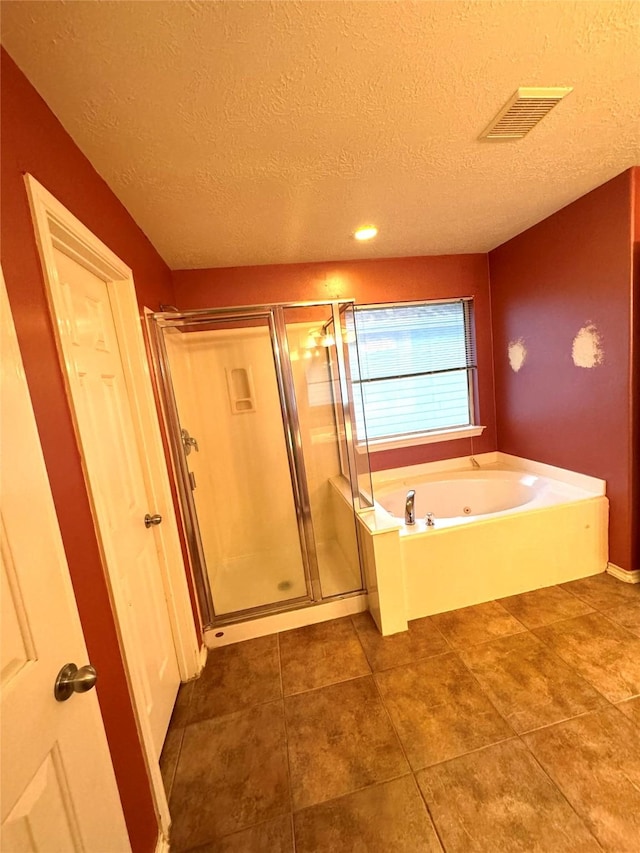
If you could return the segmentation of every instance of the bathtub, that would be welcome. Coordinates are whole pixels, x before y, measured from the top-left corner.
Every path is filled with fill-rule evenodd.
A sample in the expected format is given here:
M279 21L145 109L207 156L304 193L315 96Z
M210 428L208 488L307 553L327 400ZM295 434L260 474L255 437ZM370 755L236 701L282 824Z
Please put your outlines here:
M482 470L473 469L440 474L404 476L399 480L387 482L376 490L375 494L378 504L393 517L404 524L404 516L407 493L411 489L415 491L414 507L416 520L415 529L422 531L426 526L424 519L427 513L432 513L433 527L444 528L523 511L529 511L570 501L593 497L593 492L547 477L539 476L521 471L493 467Z
M405 630L409 620L497 599L603 572L608 561L608 503L603 480L499 453L480 455L481 469L473 468L468 458L376 473L373 477L375 508L359 513L359 533L371 611L383 635ZM415 490L415 525L404 524L406 494L410 489ZM425 514L433 513L434 526L425 524Z

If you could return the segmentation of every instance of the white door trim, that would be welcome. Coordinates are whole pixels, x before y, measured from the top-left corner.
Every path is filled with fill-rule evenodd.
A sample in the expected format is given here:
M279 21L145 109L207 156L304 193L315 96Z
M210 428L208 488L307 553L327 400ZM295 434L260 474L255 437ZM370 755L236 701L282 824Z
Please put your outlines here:
M154 509L162 514L164 522L158 530L161 535L160 563L181 680L187 680L198 675L201 669L201 655L196 633L156 410L154 402L131 269L126 265L28 173L25 179L52 317L59 323L63 322L56 313L54 296L60 288L53 249L58 249L107 280L118 342L125 369L127 387L138 445L150 464L144 468L146 485L154 499ZM167 832L169 824L168 806L147 717L141 711L143 704L140 686L131 669L127 667L139 732L146 758L154 798L162 830ZM126 663L127 637L114 609ZM56 337L61 364L65 364L59 332ZM72 401L67 372L63 371L68 397Z

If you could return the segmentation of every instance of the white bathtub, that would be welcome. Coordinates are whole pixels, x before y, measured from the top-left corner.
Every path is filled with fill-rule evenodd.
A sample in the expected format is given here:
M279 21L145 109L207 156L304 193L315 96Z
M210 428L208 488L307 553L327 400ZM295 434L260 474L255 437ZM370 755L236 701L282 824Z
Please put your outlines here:
M491 466L482 470L472 469L447 473L404 475L401 479L386 481L375 490L377 503L392 516L404 524L406 499L409 490L415 490L414 506L416 523L410 527L416 531L424 531L426 513L432 513L435 527L439 529L515 512L522 512L593 497L593 491L553 479L525 472Z
M481 464L480 470L473 468L468 458L382 472L374 475L375 509L359 513L359 529L371 611L383 635L406 630L408 620L505 597L603 572L608 561L608 506L604 481L496 452L477 457ZM415 489L415 525L404 524L406 494ZM427 526L424 519L427 512L434 513L435 526Z

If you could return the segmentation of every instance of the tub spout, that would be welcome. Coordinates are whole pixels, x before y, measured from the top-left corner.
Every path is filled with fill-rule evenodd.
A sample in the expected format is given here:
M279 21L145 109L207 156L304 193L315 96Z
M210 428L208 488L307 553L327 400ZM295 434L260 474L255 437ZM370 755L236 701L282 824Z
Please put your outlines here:
M405 510L405 524L410 525L415 525L415 490L409 490L406 497Z
M477 469L480 469L481 466L480 465L474 457L472 456L470 459L472 466Z
M435 525L435 518L433 513L429 511L426 515L425 520L427 526L430 527L434 527Z

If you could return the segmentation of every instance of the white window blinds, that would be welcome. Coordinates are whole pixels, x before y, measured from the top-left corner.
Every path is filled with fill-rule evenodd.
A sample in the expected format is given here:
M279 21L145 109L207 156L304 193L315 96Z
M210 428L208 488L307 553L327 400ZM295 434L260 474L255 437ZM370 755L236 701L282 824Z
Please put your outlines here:
M470 425L473 421L473 411L470 372L476 368L471 299L449 302L363 307L357 307L355 316L359 358L351 358L353 383L360 386L362 394L354 393L357 434L363 439L366 421L366 435L371 441Z

